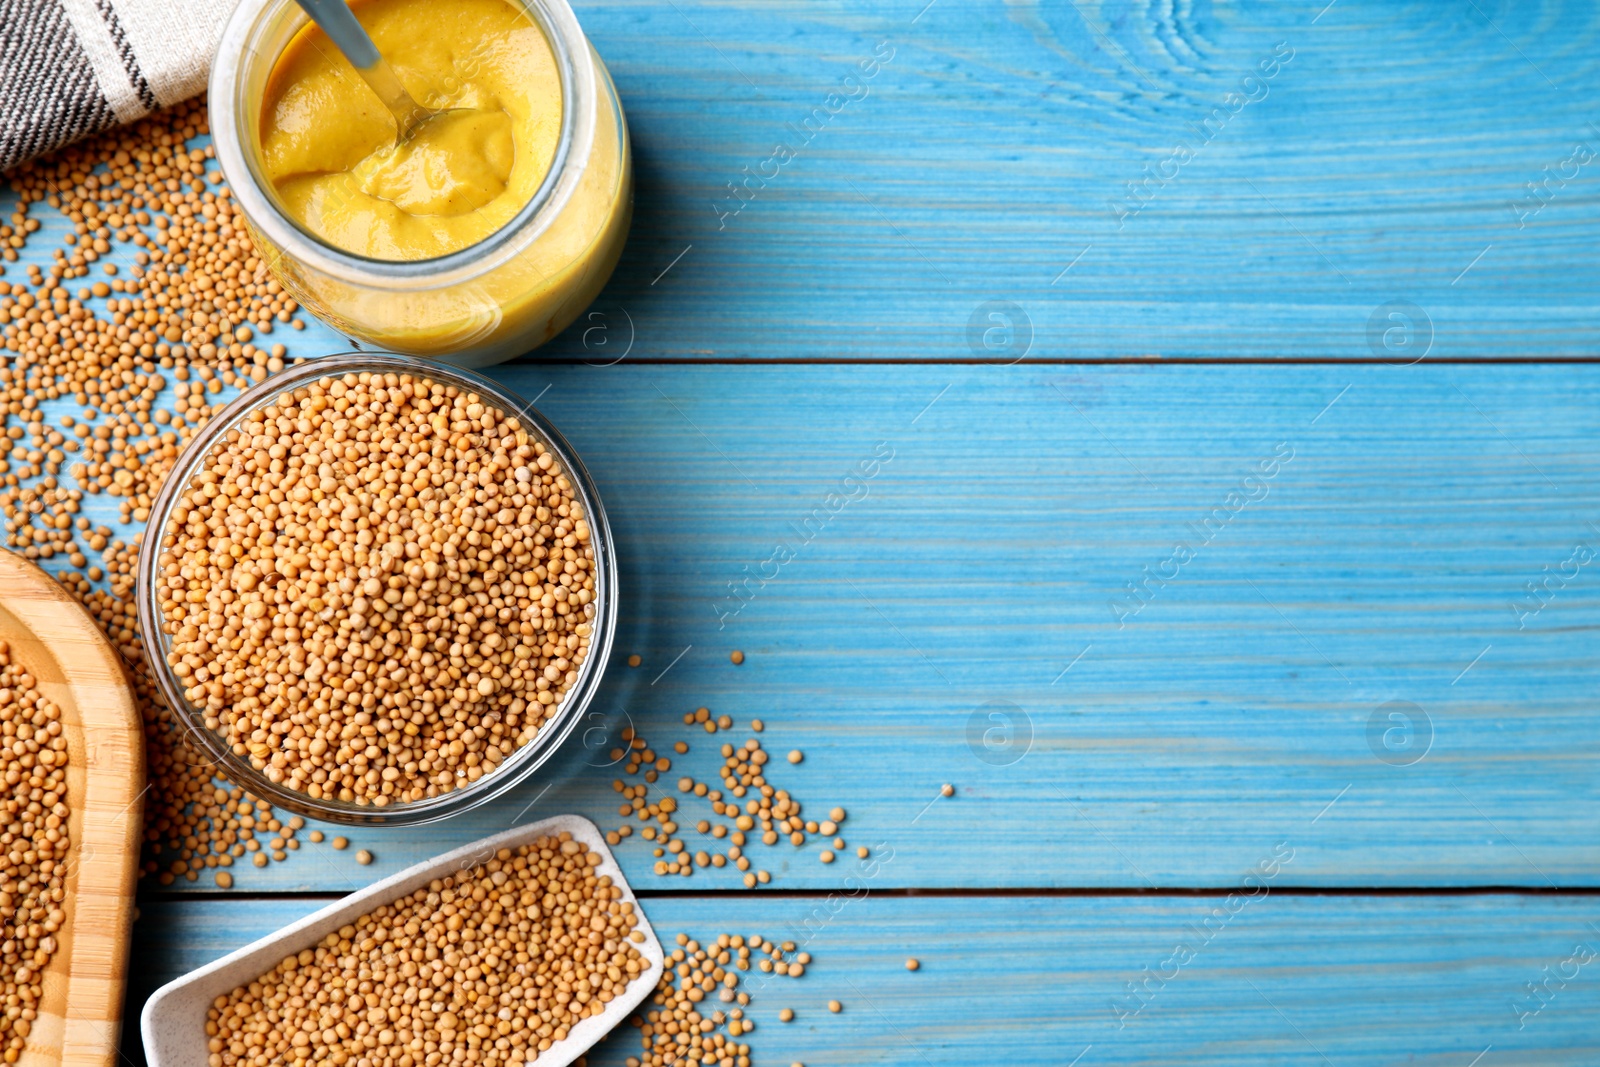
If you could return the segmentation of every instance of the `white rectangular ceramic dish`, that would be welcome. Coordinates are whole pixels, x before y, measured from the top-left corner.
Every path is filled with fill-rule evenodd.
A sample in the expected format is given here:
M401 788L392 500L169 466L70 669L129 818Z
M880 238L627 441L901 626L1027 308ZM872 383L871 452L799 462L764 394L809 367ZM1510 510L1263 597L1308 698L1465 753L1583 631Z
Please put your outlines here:
M206 1014L214 999L271 970L290 953L315 946L323 937L377 907L411 893L432 880L479 864L502 848L514 848L538 838L566 831L602 857L599 872L610 876L627 902L636 900L596 825L581 816L563 815L509 830L457 849L378 882L275 933L167 984L149 998L141 1015L141 1031L149 1067L207 1067ZM616 1027L655 990L664 969L663 950L641 909L637 909L644 942L636 946L650 967L599 1015L583 1021L563 1040L538 1056L533 1067L566 1067Z

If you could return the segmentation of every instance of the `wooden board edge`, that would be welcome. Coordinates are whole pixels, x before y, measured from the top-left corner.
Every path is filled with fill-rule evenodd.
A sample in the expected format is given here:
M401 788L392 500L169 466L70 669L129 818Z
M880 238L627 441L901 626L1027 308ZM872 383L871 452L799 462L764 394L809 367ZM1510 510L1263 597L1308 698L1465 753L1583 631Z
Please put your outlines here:
M142 805L145 789L143 729L122 659L84 609L41 568L8 552L0 552L0 605L36 635L53 662L40 685L68 695L58 700L69 735L69 869L65 885L69 919L45 973L66 979L59 1002L48 987L40 1016L57 1007L61 1017L33 1033L20 1063L55 1063L68 1067L110 1067L117 1062L142 832Z

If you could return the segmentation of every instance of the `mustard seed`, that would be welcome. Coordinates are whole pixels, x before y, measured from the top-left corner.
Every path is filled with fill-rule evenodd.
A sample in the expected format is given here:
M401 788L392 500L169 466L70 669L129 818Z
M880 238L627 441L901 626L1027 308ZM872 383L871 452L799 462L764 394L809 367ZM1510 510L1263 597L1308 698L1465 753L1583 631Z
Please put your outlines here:
M213 150L190 145L208 133L205 100L195 98L21 166L6 176L16 195L6 257L12 259L41 224L32 214L48 203L76 233L47 273L31 265L27 283L0 284L0 421L11 431L30 427L37 450L0 459L0 508L6 520L8 547L33 560L64 559L72 566L55 577L84 606L126 662L143 722L149 788L144 795L145 839L140 873L167 884L243 851L237 817L260 811L256 799L216 775L208 759L196 753L148 674L133 601L136 544L126 544L79 515L87 496L114 498L122 523L143 523L180 448L228 401L220 392L263 379L288 353L276 345L270 359L238 331L265 331L273 321L303 328L298 306L270 275L267 257L254 247L218 172L206 170ZM132 269L99 263L108 281L88 282L90 268L117 245L132 246ZM45 431L40 403L73 404L81 414L59 416L67 435ZM75 278L88 287L70 298L67 283ZM89 567L85 548L103 557ZM74 516L76 529L62 528L61 519Z
M788 752L787 761L792 764L799 764L804 758L803 754L799 749Z
M642 659L640 655L636 654L632 654L627 657L627 666L636 668L641 665Z
M730 653L730 659L733 665L742 665L745 659L744 653L739 650L735 650Z
M830 864L834 862L835 856L834 852L827 850L820 851L819 858L823 864Z
M755 1031L756 1023L742 1010L751 1003L750 993L738 989L742 972L750 970L753 952L765 953L755 965L763 973L781 972L784 955L795 950L792 941L780 948L760 937L722 934L704 945L680 933L673 941L678 946L667 955L665 972L652 999L652 1006L633 1020L639 1030L644 1056L628 1058L629 1067L682 1067L686 1064L713 1064L719 1067L750 1067L750 1045L733 1040ZM791 1022L796 1013L785 1007L778 1012L779 1021ZM725 1009L705 1003L714 989L716 1005L739 1005ZM792 977L798 964L788 965Z
M608 877L595 874L601 858L564 834L498 853L484 865L433 882L340 928L265 974L212 1002L206 1024L212 1064L218 1067L269 1067L292 1062L359 1063L381 1047L406 1048L412 1038L465 1051L489 1037L475 1063L527 1063L583 1020L597 1016L649 966L638 951L638 914ZM662 982L676 977L670 966Z
M949 797L953 795L955 791L953 785L947 783L941 786L940 792L942 796Z
M827 1006L829 1011L833 1013L838 1013L842 1011L842 1003L836 1000L830 1000Z
M331 844L335 850L344 850L348 848L349 844L348 839L342 836L337 836L332 839Z
M800 818L801 803L765 777L772 761L758 737L751 737L739 744L721 743L720 790L688 775L677 778L678 795L705 798L714 814L730 822L693 821L696 831L732 842L727 855L713 854L709 866L720 868L729 864L756 880L742 879L749 888L771 883L770 871L755 869L739 848L757 837L762 845L775 846L784 839L799 848L823 828L818 822ZM646 823L641 836L659 843L654 868L659 875L690 875L699 864L693 863L683 843L676 839L677 825L667 815L679 803L678 797L668 796L651 804L647 786L655 780L646 769L655 752L632 726L621 734L630 760L622 769L626 775L642 774L646 784L629 785L622 779L613 780L612 786L627 802L618 807L618 814ZM699 723L715 727L719 719L732 727L732 716L713 717L704 706L682 716L686 727ZM833 836L835 858L845 847L843 837ZM624 759L623 748L613 749L612 760ZM677 741L672 749L681 754L689 745ZM625 826L616 832L619 840L626 836L631 827ZM837 832L837 822L829 819L828 829ZM836 807L831 810L842 817L845 809Z
M356 855L356 859L359 865L370 865L373 861L373 854L367 850L359 850Z
M316 379L249 413L208 454L163 531L156 593L171 646L167 661L207 724L270 780L311 796L380 807L442 795L487 775L553 718L587 655L596 588L589 525L570 483L548 449L517 421L470 392L409 374L364 372Z
M0 833L7 844L0 854L0 999L6 1007L0 1039L4 1062L15 1063L22 1054L43 997L43 974L56 950L67 914L66 883L68 856L68 750L59 707L37 690L35 677L14 658L8 645L0 640L0 771L8 784L7 800L0 810Z
M320 843L324 841L324 833L320 830L312 829L308 835L309 839L312 843Z
M228 872L223 870L217 872L214 879L218 888L224 889L228 889L232 887L233 881L232 875Z
M905 963L905 966L908 971L917 971L920 967L920 962L915 958L908 958Z

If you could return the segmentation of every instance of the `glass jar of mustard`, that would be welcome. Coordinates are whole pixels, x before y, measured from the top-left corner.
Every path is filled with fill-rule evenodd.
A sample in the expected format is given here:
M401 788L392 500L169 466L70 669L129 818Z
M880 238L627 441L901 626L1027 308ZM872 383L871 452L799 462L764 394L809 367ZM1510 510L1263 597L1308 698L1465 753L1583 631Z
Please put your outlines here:
M587 40L566 0L360 0L352 6L413 96L426 107L447 110L404 145L396 145L392 118L292 0L242 0L224 30L210 80L209 111L217 159L259 250L290 295L337 330L381 349L482 367L525 353L557 334L593 301L616 265L632 218L631 160L625 119L607 69ZM467 166L457 166L443 149L466 145Z

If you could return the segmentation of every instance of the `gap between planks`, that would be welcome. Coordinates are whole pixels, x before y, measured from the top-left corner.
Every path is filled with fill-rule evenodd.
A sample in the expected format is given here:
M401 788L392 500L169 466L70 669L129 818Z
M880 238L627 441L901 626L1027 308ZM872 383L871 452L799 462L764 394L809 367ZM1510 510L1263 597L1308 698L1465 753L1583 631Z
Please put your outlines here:
M1197 888L1169 887L1165 888L1129 887L1090 888L1030 887L973 888L967 887L922 888L904 887L873 890L869 895L879 898L1223 898L1239 890L1237 886ZM1556 887L1488 885L1430 887L1292 886L1274 887L1270 895L1300 897L1465 897L1469 896L1600 897L1600 886ZM801 900L829 898L843 889L771 890L734 888L725 890L668 890L631 888L638 899L712 900L745 899ZM335 901L349 894L337 892L195 891L150 893L140 896L141 903L179 903L191 900L290 901Z
M1056 357L1015 360L994 360L954 357L907 358L835 357L641 357L624 360L630 365L653 366L816 366L839 365L868 366L1141 366L1328 366L1395 365L1393 360L1371 357L1332 358L1328 357L1190 357L1131 356L1125 357ZM1591 365L1600 363L1600 355L1563 357L1529 356L1428 358L1415 365L1474 366L1522 365ZM531 353L483 370L492 375L497 367L593 365L605 370L620 364L595 365L590 358L562 356L541 357Z

